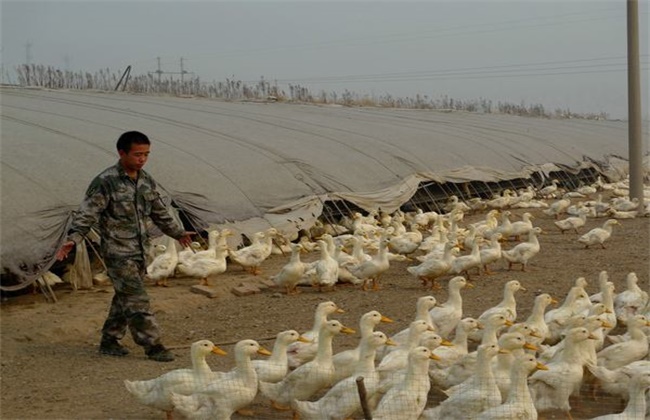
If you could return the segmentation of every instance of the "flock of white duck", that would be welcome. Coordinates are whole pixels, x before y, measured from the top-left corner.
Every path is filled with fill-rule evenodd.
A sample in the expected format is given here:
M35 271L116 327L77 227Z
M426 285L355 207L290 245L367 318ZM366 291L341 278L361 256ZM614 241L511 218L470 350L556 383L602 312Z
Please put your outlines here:
M624 412L597 418L618 419L641 419L650 417L650 358L650 303L647 292L640 289L636 273L628 273L626 289L616 293L606 271L601 271L598 281L601 292L590 296L585 292L586 278L578 278L562 303L555 309L547 310L548 306L559 303L545 292L536 296L532 311L526 316L517 313L516 293L524 289L516 279L504 284L503 300L476 318L463 317L462 289L470 285L463 276L455 276L449 282L448 301L439 304L434 296L422 296L416 302L415 317L408 327L390 337L376 329L383 323L394 322L374 309L362 315L359 321L360 338L357 347L335 353L332 344L337 335L356 333L331 316L344 311L328 300L317 305L312 329L301 334L292 329L278 333L271 353L253 339L240 340L234 347L235 365L230 371L212 371L205 359L211 353L226 354L209 340L196 341L191 348L192 368L173 370L151 380L125 382L126 388L140 403L164 411L170 419L174 410L189 419L230 419L234 412L251 415L247 408L260 393L276 410L293 410L295 419L346 419L367 409L375 419L536 419L539 411L562 410L571 418L570 397L586 387L619 397L627 402ZM436 405L428 401L433 386L448 397ZM609 334L617 325L625 327L625 334ZM363 405L358 390L359 377L365 389ZM270 356L266 359L250 360L255 353Z
M536 192L532 187L518 191L505 190L501 195L490 200L473 199L467 204L452 195L444 212L425 211L385 213L379 212L365 216L360 213L342 219L338 225L323 225L313 228L310 235L286 235L273 228L252 234L250 245L237 249L229 246L228 238L234 235L229 228L209 231L207 250L197 243L178 252L175 241L169 238L167 244L155 245L156 256L147 268L148 277L158 285L166 286L168 278L176 275L198 278L203 285L209 285L208 279L225 272L230 264L238 265L256 275L261 273L261 265L273 254L292 255L281 270L270 277L280 289L288 294L299 293L301 285L313 286L321 290L331 290L341 283L359 285L363 290L380 288L380 278L390 267L391 261L417 260L418 264L408 267L408 271L425 285L436 287L436 278L460 274L468 278L475 273L490 273L490 266L501 261L510 269L518 265L525 272L528 264L541 251L537 236L543 231L534 225L532 213L524 212L519 220L513 220L511 209L541 208L545 214L556 219L554 223L560 231L580 233L588 218L605 218L602 226L589 230L577 238L577 242L587 247L597 246L604 247L620 219L650 214L639 206L637 201L624 198L626 183L606 184L599 181L570 192L561 191L555 183ZM468 224L463 223L466 212L488 210L483 220ZM303 262L301 255L316 251L320 254L318 259ZM607 203L601 199L604 191L613 196ZM502 249L502 244L514 241L518 242L507 249ZM595 194L597 199L587 200Z
M450 276L447 301L439 304L434 296L422 296L416 304L414 321L392 337L374 329L390 319L373 309L360 318L358 347L334 354L333 341L337 335L355 332L330 316L343 311L333 302L322 302L316 309L312 329L301 334L292 329L278 333L272 353L252 339L240 340L234 347L235 365L229 372L212 371L206 361L208 354L225 352L205 339L191 345L192 368L171 371L149 381L125 381L126 389L143 404L164 411L170 419L174 411L190 419L229 419L235 411L242 414L260 393L277 409L293 410L294 416L306 419L347 419L367 408L376 419L536 419L540 411L561 410L571 417L570 397L586 385L628 401L624 412L602 418L631 419L649 418L650 363L648 359L650 335L650 303L634 272L627 275L627 288L617 293L605 270L598 278L600 293L589 296L585 290L587 280L579 277L558 308L546 310L558 301L546 293L539 293L527 318L517 313L516 293L524 288L516 279L504 284L503 300L474 319L463 316L462 288L470 287L469 273L489 273L489 265L503 260L509 268L518 263L523 271L540 249L537 237L542 230L532 224L533 217L525 212L521 221L510 222L511 208L540 207L555 220L560 232L580 230L587 217L606 217L607 222L577 238L579 244L604 246L622 212L644 212L623 206L619 196L604 204L601 194L596 201L581 201L573 207L565 192L550 204L546 202L557 187L555 182L546 190L507 191L490 201L474 200L469 205L452 198L446 213L425 212L364 215L358 213L337 227L323 226L315 244L306 238L286 238L273 228L253 236L251 245L235 251L228 246L229 229L210 232L207 251L197 246L177 252L173 241L159 248L160 254L148 268L149 277L162 285L176 273L197 278L208 285L208 277L225 272L228 260L258 275L263 261L274 253L291 253L290 261L271 277L286 294L299 293L298 285L310 285L324 291L344 282L378 289L381 274L388 270L391 260L419 260L407 270L427 287L443 276ZM490 207L483 221L462 227L464 212ZM577 193L587 197L608 188L622 189L624 185L599 184ZM427 401L433 386L448 397L437 405ZM300 254L318 249L321 258L303 263ZM362 376L367 405L362 406L358 391L358 378ZM626 331L622 335L609 334L617 325ZM501 250L502 243L514 239L517 244ZM254 354L270 355L269 359L251 359ZM460 256L461 249L472 251Z

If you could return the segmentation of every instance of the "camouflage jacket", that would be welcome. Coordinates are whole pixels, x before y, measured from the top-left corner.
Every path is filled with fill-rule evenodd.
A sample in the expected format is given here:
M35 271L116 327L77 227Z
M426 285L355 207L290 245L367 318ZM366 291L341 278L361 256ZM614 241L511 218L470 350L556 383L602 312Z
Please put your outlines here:
M68 238L76 243L80 242L93 226L98 227L101 240L101 254L105 258L139 257L144 259L150 243L147 228L151 221L166 234L176 239L180 238L184 232L183 227L179 225L169 212L157 189L157 185L153 178L143 170L140 170L137 181L130 178L119 163L108 168L94 178L87 190L85 197L73 219Z

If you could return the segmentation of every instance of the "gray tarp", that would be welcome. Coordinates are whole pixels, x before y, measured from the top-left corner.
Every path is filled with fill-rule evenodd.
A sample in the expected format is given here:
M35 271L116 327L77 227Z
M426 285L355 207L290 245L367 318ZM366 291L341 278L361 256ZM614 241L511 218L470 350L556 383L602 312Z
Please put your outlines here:
M53 254L65 230L69 212L77 207L90 180L101 170L117 161L115 141L125 130L138 130L147 134L153 142L151 158L146 168L186 212L211 225L229 221L244 232L271 225L289 228L288 220L303 217L305 226L320 214L323 200L346 199L363 208L396 209L414 194L420 182L430 180L441 182L479 180L490 181L526 177L533 171L583 167L595 164L602 170L608 168L614 156L623 163L627 155L627 122L616 121L552 120L476 113L302 105L274 103L231 103L204 99L142 96L118 93L1 88L1 247L2 269L18 274L28 283L38 271L50 266Z

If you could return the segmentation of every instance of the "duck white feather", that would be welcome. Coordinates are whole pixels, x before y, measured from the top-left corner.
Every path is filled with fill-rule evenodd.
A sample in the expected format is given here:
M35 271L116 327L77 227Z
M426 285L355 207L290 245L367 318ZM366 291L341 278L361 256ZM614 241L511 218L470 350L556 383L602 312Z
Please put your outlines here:
M292 400L304 400L308 399L317 392L333 384L334 372L332 343L334 336L342 333L351 334L355 331L346 327L337 320L330 320L323 324L319 333L317 354L314 359L298 367L279 382L275 383L259 382L260 392L270 399L275 407L288 406Z
M361 339L358 346L353 349L345 350L338 353L334 354L333 359L335 370L334 382L337 382L353 374L362 352L362 345L363 339L373 335L374 329L382 322L392 324L393 320L383 315L377 311L373 310L366 313L361 317L359 324L359 328ZM373 354L376 353L376 348Z
M572 394L577 393L581 385L583 377L583 364L578 343L592 338L587 328L573 328L567 332L565 338L566 342L561 357L547 364L548 370L535 372L529 379L529 386L536 409L540 412L555 409L569 413L571 409L569 398Z
M423 346L419 346L411 350L408 356L407 372L402 382L394 386L383 396L372 415L373 420L389 420L406 418L415 419L421 415L425 407L428 393L430 389L430 381L428 376L429 362L433 356L431 350Z
M472 418L481 412L501 404L502 400L501 395L493 374L491 364L492 359L499 353L499 348L496 344L486 345L481 344L477 351L478 356L476 372L462 383L446 391L449 397L438 406L423 413L422 419L465 419Z
M507 262L508 260L508 270L512 269L513 264L521 264L522 268L522 271L526 271L529 260L540 252L540 244L537 235L542 233L542 228L536 227L529 231L528 236L528 240L525 242L521 242L511 249L502 251L502 255Z
M644 418L648 418L646 394L650 387L650 372L644 371L646 372L639 372L630 379L629 390L630 398L625 409L622 413L608 415L597 417L593 420L634 420Z
M463 316L463 303L461 293L461 289L468 287L473 287L463 276L456 276L449 280L448 287L448 296L447 301L430 309L429 314L436 331L444 338L449 338L449 336Z
M318 339L321 328L328 320L328 316L337 313L344 313L344 311L331 301L326 301L317 305L314 316L314 321L311 329L300 335L310 342L306 343L300 342L295 342L289 345L287 349L288 360L290 368L295 368L313 359L316 355L318 347Z
M535 420L538 418L536 409L533 402L528 385L528 376L532 373L538 370L548 370L546 366L538 362L533 355L527 354L518 357L512 365L510 373L510 380L511 384L509 392L505 401L500 405L488 409L480 413L476 419L479 420Z
M644 309L648 302L648 292L641 289L638 285L638 278L635 272L629 272L626 277L626 289L615 296L614 301L614 310L618 321L622 323L626 323L626 319L639 313Z
M290 245L291 253L290 261L281 268L280 272L270 278L277 286L285 290L287 295L298 293L297 286L304 274L306 269L306 264L300 260L300 254L303 250L303 247L299 244L293 243Z
M191 354L192 368L176 369L168 372L154 379L139 381L124 380L125 388L142 404L160 410L165 411L169 420L174 407L171 398L172 392L184 395L190 395L202 389L214 379L214 374L205 360L210 353L225 355L224 351L208 340L200 340L192 344L190 354Z
M278 382L286 376L289 370L287 350L288 346L296 342L309 343L310 341L303 337L295 330L287 330L277 334L276 339L269 359L257 359L252 361L253 368L257 371L258 380L273 383Z
M383 332L375 331L360 340L360 355L354 365L353 374L338 382L322 397L316 401L304 401L292 400L291 405L301 418L307 420L326 420L346 418L350 418L353 413L361 409L361 403L358 396L357 378L362 377L367 396L372 398L379 384L379 375L375 370L375 351L383 346L393 344Z
M258 393L258 381L257 374L251 363L251 356L255 354L270 355L269 351L260 346L256 340L240 340L235 346L236 367L208 384L203 388L189 395L180 393L175 391L171 393L171 399L175 409L185 416L185 418L193 420L206 419L229 420L232 414L250 404Z
M271 255L272 251L273 239L278 235L278 231L274 228L270 228L262 232L258 232L253 235L253 240L250 245L238 250L229 250L229 258L235 263L241 266L245 270L257 275L261 273L260 265Z
M603 249L605 249L604 242L608 240L611 236L613 230L612 226L621 224L615 219L609 219L600 227L594 228L578 238L578 242L579 242L585 245L585 248L589 248L589 246L600 244Z
M167 287L167 279L174 274L179 261L175 241L172 237L167 237L167 245L156 245L157 254L153 261L146 267L147 277L154 281L156 286L162 286Z
M610 369L620 368L632 362L640 360L648 354L649 347L648 338L641 328L650 325L650 321L643 315L638 314L632 317L628 318L627 329L630 336L630 340L610 345L597 353L597 364Z

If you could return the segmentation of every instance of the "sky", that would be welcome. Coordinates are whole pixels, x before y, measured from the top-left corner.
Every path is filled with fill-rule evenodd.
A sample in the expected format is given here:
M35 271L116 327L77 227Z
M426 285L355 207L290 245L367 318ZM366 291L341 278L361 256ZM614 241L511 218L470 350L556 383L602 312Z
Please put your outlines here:
M486 0L356 1L271 0L207 1L116 1L106 0L60 1L2 0L0 7L2 81L15 82L15 67L26 62L91 73L107 68L119 74L130 64L135 75L157 71L159 57L162 71L179 73L182 58L183 68L207 82L233 79L254 83L262 77L285 88L290 84L306 87L313 93L350 91L360 95L404 97L420 95L437 100L445 96L461 100L488 99L492 101L543 105L548 112L558 108L580 113L608 113L611 118L627 118L627 69L626 6L625 0L529 0L507 1ZM648 117L648 0L639 0L640 51L643 116Z

